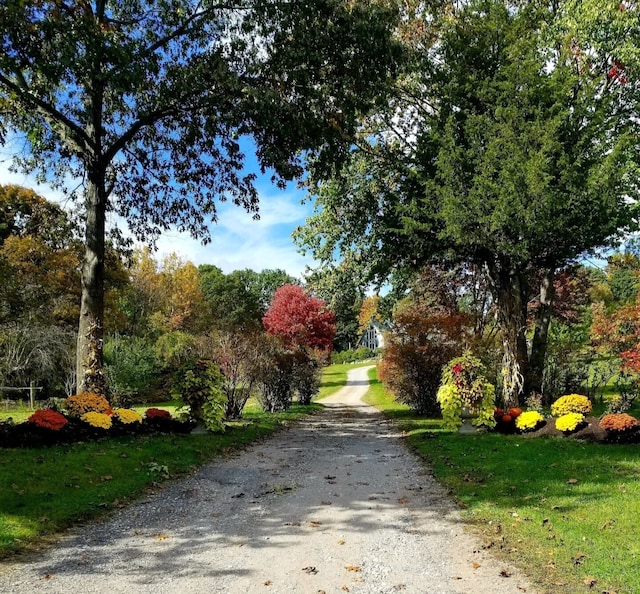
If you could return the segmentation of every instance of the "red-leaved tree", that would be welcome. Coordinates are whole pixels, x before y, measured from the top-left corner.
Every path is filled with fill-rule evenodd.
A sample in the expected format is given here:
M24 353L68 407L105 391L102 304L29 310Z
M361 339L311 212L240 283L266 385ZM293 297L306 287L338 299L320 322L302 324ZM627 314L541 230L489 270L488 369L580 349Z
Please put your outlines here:
M288 348L306 348L328 352L332 349L332 345L336 330L336 321L335 314L329 309L324 301L311 295L298 285L284 285L275 292L272 302L263 319L263 324L268 333L280 337Z

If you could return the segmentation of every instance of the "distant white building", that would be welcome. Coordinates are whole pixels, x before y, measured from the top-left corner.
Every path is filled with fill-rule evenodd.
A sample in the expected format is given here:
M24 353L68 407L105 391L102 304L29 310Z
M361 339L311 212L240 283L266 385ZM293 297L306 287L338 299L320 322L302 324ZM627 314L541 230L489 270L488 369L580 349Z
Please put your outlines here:
M387 329L384 326L377 322L372 322L368 328L364 332L360 340L359 345L360 347L364 347L372 349L383 348L384 346L384 336L383 332Z

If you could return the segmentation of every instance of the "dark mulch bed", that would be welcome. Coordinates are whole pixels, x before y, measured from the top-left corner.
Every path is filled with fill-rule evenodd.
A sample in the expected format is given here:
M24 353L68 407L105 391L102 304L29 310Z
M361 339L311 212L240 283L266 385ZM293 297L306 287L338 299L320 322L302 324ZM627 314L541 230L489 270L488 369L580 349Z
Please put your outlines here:
M523 434L524 437L532 438L537 437L560 437L602 443L640 443L640 432L628 432L624 435L618 436L611 434L600 427L598 417L587 417L585 420L585 425L576 431L566 434L556 428L554 418L546 419L545 424L537 430Z
M603 442L607 440L607 432L603 429L599 427L599 418L595 417L585 417L586 425L576 431L566 435L555 427L555 418L546 419L546 423L538 430L524 434L526 437L565 437L599 442Z

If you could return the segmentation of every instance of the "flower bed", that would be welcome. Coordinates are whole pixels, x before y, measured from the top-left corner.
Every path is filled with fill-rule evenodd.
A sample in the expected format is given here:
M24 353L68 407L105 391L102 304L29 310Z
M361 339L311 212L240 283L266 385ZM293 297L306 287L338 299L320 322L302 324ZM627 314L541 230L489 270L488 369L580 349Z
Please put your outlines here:
M149 409L144 417L135 411L128 409L117 409L113 411L100 403L99 408L108 412L88 410L81 415L66 415L52 409L40 409L35 411L26 422L15 424L11 422L0 422L0 447L38 447L64 443L70 443L124 435L141 435L155 433L189 433L196 424L191 421L183 422L175 418L167 411L159 409Z

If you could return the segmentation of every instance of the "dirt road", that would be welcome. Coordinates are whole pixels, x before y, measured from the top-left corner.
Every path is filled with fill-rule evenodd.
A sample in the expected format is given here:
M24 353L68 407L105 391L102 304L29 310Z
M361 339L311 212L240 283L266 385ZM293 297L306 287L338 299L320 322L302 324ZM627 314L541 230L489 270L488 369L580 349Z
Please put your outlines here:
M487 556L476 541L465 533L456 509L415 456L406 449L392 424L360 400L368 385L366 369L356 368L350 372L348 385L323 403L327 409L262 442L227 458L213 462L190 477L168 485L149 498L117 513L107 521L73 530L60 543L29 564L17 565L0 574L0 593L35 593L219 593L310 594L327 593L380 594L398 592L440 594L531 594L533 590L517 572Z

